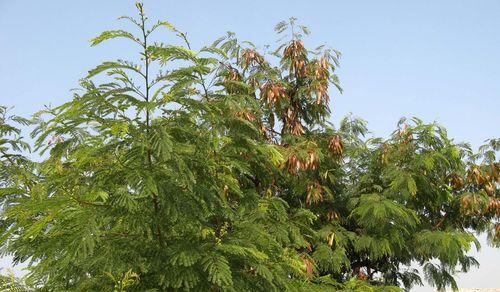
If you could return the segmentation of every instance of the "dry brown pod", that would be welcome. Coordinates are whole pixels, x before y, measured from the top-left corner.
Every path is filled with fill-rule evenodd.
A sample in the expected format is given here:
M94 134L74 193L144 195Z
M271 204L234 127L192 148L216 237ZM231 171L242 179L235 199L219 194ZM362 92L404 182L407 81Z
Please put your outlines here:
M343 152L343 143L340 136L338 135L333 135L329 140L329 144L328 146L331 153L337 156L341 156Z

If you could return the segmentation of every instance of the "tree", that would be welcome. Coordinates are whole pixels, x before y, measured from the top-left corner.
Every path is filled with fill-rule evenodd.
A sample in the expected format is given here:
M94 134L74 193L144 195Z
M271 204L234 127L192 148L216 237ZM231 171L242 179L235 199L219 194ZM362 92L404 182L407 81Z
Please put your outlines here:
M394 291L422 283L419 273L408 266L415 261L424 267L424 277L439 289L450 286L456 289L453 273L458 267L465 271L478 262L467 254L473 245L479 246L475 232L491 232L491 244L499 244L498 159L499 140L492 139L476 155L468 145L454 143L440 125L402 119L390 139L367 138L366 121L348 116L336 127L329 122L329 87L341 90L336 73L341 53L325 47L307 50L302 39L310 32L293 18L275 27L284 43L263 55L251 42L239 42L232 32L196 52L191 46L186 34L167 22L150 23L141 4L137 3L139 18L121 17L137 29L138 35L122 30L106 31L91 41L92 46L119 37L140 48L139 62L119 60L106 62L89 71L72 100L58 107L44 109L34 116L34 151L40 155L40 161L31 161L20 154L29 148L12 123L28 121L8 115L2 107L0 151L3 255L14 255L14 263L29 262L28 284L42 291L159 291L182 290L207 291ZM154 31L167 29L179 38L177 43L165 44L152 40Z

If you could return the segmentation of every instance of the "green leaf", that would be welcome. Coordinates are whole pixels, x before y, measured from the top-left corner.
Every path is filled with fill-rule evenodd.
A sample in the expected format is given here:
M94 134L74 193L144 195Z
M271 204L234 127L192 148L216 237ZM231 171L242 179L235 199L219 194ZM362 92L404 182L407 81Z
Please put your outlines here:
M102 32L99 36L98 36L90 40L91 46L95 46L99 44L104 41L116 38L125 38L133 41L140 44L140 41L136 38L130 33L126 31L122 30L110 30Z
M228 286L232 285L232 274L230 269L229 264L226 258L220 255L216 254L210 254L201 260L202 266L204 271L208 273L208 278L210 282L219 286Z
M90 78L103 72L106 71L114 69L125 69L133 71L141 75L144 74L141 72L141 68L139 65L135 65L131 63L124 62L124 61L119 60L115 62L114 61L110 61L104 62L88 72L88 74L85 78Z

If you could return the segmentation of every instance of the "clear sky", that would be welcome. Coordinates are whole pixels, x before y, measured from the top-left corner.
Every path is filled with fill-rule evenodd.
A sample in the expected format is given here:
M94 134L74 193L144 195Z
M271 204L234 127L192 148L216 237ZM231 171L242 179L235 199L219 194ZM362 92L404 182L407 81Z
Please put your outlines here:
M398 1L362 1L284 1L191 1L145 0L145 8L152 19L166 19L187 33L192 43L197 49L211 42L227 31L235 31L241 40L250 40L258 45L273 44L276 39L273 30L275 23L293 16L311 29L313 34L305 42L314 46L324 43L342 52L341 67L338 72L345 92L341 95L332 92L333 122L350 112L367 120L375 135L386 136L393 130L398 119L403 116L417 116L428 122L437 121L448 128L450 136L459 141L466 141L477 147L486 139L500 136L500 0ZM45 104L59 104L71 98L69 91L86 72L101 61L128 57L134 52L121 41L91 49L88 41L103 30L121 27L116 17L135 13L133 1L117 0L54 0L48 1L0 0L0 104L14 106L16 114L29 115ZM500 287L500 269L496 266L500 261L500 250L488 249L484 243L478 258L482 266L459 279L460 287ZM169 42L167 34L162 41Z

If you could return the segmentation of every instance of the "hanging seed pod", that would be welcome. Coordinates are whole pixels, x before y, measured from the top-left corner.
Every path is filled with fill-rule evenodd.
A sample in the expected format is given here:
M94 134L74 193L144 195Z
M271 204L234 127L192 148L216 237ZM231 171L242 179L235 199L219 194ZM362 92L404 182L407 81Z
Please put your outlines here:
M328 64L327 60L323 57L319 60L316 60L309 62L308 67L309 67L308 71L310 75L310 76L314 76L315 79L319 81L327 81L329 74L328 68Z
M481 171L478 166L472 166L469 171L467 177L469 182L479 184L477 185L481 184L482 180L482 176Z
M341 156L343 152L343 143L340 136L339 135L335 135L331 137L329 141L329 148L330 152L336 156Z
M245 68L252 64L253 65L262 64L264 63L264 59L259 53L252 49L245 49L242 54L242 57L245 63Z
M259 129L260 133L267 139L269 136L269 131L264 124L260 124Z
M301 257L304 265L304 269L306 273L306 274L311 275L313 274L313 270L314 264L312 260L310 259L305 255L304 255Z
M328 244L331 248L333 245L335 237L335 233L331 233L328 237Z
M466 214L466 215L470 214L470 204L471 206L470 200L470 196L463 196L460 200L460 209L461 213Z
M464 182L463 178L459 175L455 173L448 175L448 180L451 186L456 190L463 188Z
M497 215L498 216L500 216L500 200L496 198L490 197L489 200L488 207L488 211L493 213Z
M287 108L283 118L284 118L284 127L288 133L292 134L293 135L301 135L305 133L305 130L300 122L301 121L298 121L296 112L291 109L292 108Z
M251 113L247 111L239 111L235 113L236 118L237 117L241 117L251 122L253 122L255 120L255 116Z
M269 104L272 104L276 102L281 98L286 96L286 92L283 86L277 83L275 83L271 81L266 81L261 87L260 91L261 93L261 97L265 99Z
M322 201L323 200L322 189L321 185L317 182L316 182L309 184L307 188L306 205L308 207L310 207L311 203L317 203Z
M390 146L386 143L385 142L382 146L382 152L380 157L381 163L386 164L389 162Z
M317 105L321 104L322 100L322 92L318 89L316 89L316 103Z
M240 81L241 79L241 77L236 69L234 69L230 71L230 80L233 81Z
M294 40L284 49L283 58L290 60L290 71L300 76L304 76L306 72L305 64L305 60L307 53L304 47L304 44L302 40Z
M291 58L300 56L305 54L304 42L301 40L292 40L289 45L285 47L283 55L284 58Z
M294 135L301 135L305 133L305 131L302 125L298 122L294 122L292 125L290 133Z
M331 209L329 209L326 216L328 221L339 220L340 220L340 216L339 213Z
M319 159L317 155L314 151L309 151L306 157L300 158L295 154L291 154L288 158L286 162L286 167L289 172L293 174L295 174L300 170L315 169L318 167L319 163Z
M306 161L305 161L303 169L315 169L318 167L319 163L319 158L315 152L311 150L307 152L308 153Z
M492 183L488 181L485 185L484 189L486 193L490 196L492 196L494 193L494 187Z
M224 80L225 82L230 81L241 81L241 77L237 69L231 68L230 68L227 73L224 77Z
M327 104L328 104L329 100L328 89L327 91L327 87L321 84L317 86L316 90L317 98L316 102L318 105L322 103Z
M499 172L500 167L500 163L491 163L490 168L491 168L492 180L498 182L500 182L500 174L499 176L500 170Z
M269 103L273 102L276 95L275 95L274 91L270 88L267 92L267 96L268 102L271 102Z
M286 163L286 167L288 171L292 174L296 174L297 172L301 167L301 163L298 158L295 154L293 154L289 156L287 161Z
M322 69L327 70L328 70L329 66L329 64L328 60L324 55L320 60L320 65Z

